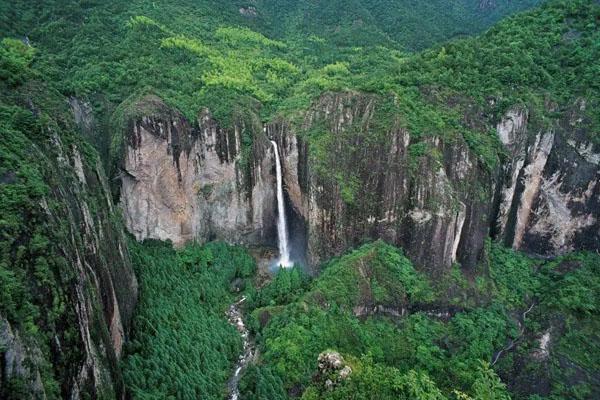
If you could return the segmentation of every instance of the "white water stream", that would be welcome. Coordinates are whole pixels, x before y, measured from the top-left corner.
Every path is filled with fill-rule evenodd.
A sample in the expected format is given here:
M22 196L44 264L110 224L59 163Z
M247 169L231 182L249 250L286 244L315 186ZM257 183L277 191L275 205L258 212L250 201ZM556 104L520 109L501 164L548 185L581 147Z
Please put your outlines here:
M283 184L282 171L278 149L277 143L275 141L271 141L274 150L276 163L277 187L277 194L278 216L277 226L278 234L278 244L280 257L277 264L285 268L293 266L293 264L290 260L287 226L285 211L285 207L283 191Z
M240 395L239 388L239 383L243 371L249 363L253 362L256 354L254 343L247 328L244 323L241 307L247 297L242 297L240 300L230 306L227 315L229 322L236 327L242 338L243 342L243 351L238 360L235 366L234 372L228 383L228 400L238 400ZM283 191L283 181L281 164L277 145L275 141L271 141L275 155L277 182L277 194L278 216L277 226L278 234L278 244L280 257L277 264L285 268L290 267L294 264L290 260L284 198Z
M240 395L239 388L239 383L243 371L249 363L253 362L256 354L254 342L249 332L244 323L241 308L246 299L245 295L238 301L230 306L227 315L229 322L236 327L242 338L243 344L243 352L239 357L235 367L234 373L228 383L228 392L229 390L228 400L238 400Z

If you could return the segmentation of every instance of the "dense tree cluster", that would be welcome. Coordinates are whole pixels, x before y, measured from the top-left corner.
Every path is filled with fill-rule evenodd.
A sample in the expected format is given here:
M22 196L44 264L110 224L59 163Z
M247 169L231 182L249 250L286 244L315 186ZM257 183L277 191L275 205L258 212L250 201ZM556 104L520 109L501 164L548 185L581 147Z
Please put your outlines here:
M52 331L63 326L62 346L79 348L72 308L65 301L75 276L60 245L70 233L62 221L47 221L44 206L59 216L68 206L55 201L43 203L54 188L67 187L75 177L52 168L59 155L48 145L57 131L65 146L77 145L90 163L99 158L95 150L76 134L64 96L81 97L92 104L99 134L92 139L107 163L122 139L124 115L139 97L153 93L194 121L200 108L207 106L224 127L237 111L251 108L263 122L285 116L308 143L315 171L338 181L344 202L352 204L360 188L350 172L332 168L332 134L322 126L303 128L302 115L314 99L326 91L361 91L380 95L376 126L357 132L378 141L394 122L411 132L410 169L417 169L420 157L433 157L425 138L463 139L488 171L495 171L505 154L493 129L500 116L515 105L528 108L531 126L546 128L581 98L589 104L580 131L598 142L600 90L600 7L595 0L553 0L539 9L507 19L478 37L440 43L443 39L479 31L504 14L533 5L539 1L500 2L492 12L476 9L476 1L456 0L447 11L440 0L411 2L397 0L328 2L256 0L256 17L243 16L240 2L178 0L173 2L107 0L79 2L58 0L43 2L0 2L0 206L0 315L41 347L40 373L49 398L59 397L61 376L75 360L58 357L51 366ZM175 250L163 243L129 244L141 285L140 304L123 365L126 385L134 399L222 399L241 343L238 333L226 320L225 311L237 296L230 291L232 280L244 279L248 321L261 352L258 362L247 369L239 386L244 399L285 399L293 396L308 399L507 399L585 399L599 396L600 333L600 260L597 254L580 253L549 261L537 260L490 243L480 269L467 276L458 266L436 283L416 270L400 250L381 242L371 243L322 265L322 275L312 280L299 269L281 270L266 287L253 286L254 262L241 248L218 243ZM315 378L318 354L331 349L342 354L352 369L351 377L331 388ZM0 389L1 396L21 397L24 381ZM95 217L104 198L95 191L87 199ZM254 138L245 132L243 155L249 152ZM120 228L117 215L104 220ZM447 13L453 22L441 23L441 14ZM482 117L472 124L469 112ZM407 52L435 45L419 54Z
M592 331L599 321L594 304L600 292L597 254L581 253L548 262L532 259L496 245L489 247L488 271L472 282L458 270L445 278L455 283L433 282L417 272L399 250L380 242L374 242L330 262L322 273L302 292L295 291L294 300L284 305L273 287L280 285L278 275L261 293L274 297L251 313L262 356L258 365L248 370L242 386L252 400L259 393L303 393L303 399L403 399L508 399L510 394L516 398L527 398L532 387L515 385L515 371L527 363L526 370L551 375L548 399L587 398L598 390L594 376L600 356L600 337ZM331 390L315 381L318 354L332 348L344 355L353 371L351 378ZM539 360L539 332L550 331L557 336L547 362ZM462 282L466 284L461 291L479 299L475 305L461 296L447 303L448 291L455 292ZM587 372L572 386L567 385L573 373ZM498 375L508 378L512 386L508 389Z
M237 278L244 279L253 275L255 268L254 260L241 248L229 246L223 243L212 243L202 247L192 245L177 253L167 244L152 242L141 244L131 242L133 260L141 283L140 302L134 324L134 338L128 345L124 369L125 380L133 396L142 399L222 399L225 394L225 384L229 378L233 365L241 350L241 340L237 331L227 320L225 312L236 296L230 292L230 283Z

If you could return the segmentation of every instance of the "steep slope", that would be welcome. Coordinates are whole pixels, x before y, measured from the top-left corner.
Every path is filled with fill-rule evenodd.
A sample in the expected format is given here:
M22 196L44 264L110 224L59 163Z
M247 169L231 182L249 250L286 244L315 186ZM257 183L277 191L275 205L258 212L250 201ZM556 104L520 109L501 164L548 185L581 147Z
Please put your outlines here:
M206 153L202 149L191 152L193 129L187 128L186 153L177 149L178 143L165 144L164 157L177 156L161 170L173 178L181 173L177 162L195 162L199 166L186 185L188 206L198 211L185 211L182 218L196 227L171 226L169 235L147 234L161 224L144 226L145 188L140 193L127 189L121 193L130 225L139 237L167 237L178 242L195 237L203 240L214 237L248 243L274 243L268 228L275 226L272 190L272 161L267 139L276 138L283 158L286 191L295 225L306 229L308 262L315 264L369 239L382 238L404 247L417 266L434 274L447 273L454 261L472 270L481 259L484 241L489 234L513 247L550 257L579 249L599 248L597 192L599 146L594 138L600 122L593 110L600 96L594 74L599 60L596 47L598 6L589 1L555 2L534 12L505 21L479 38L459 41L412 56L372 48L339 55L341 61L301 73L287 45L247 30L223 28L215 33L221 41L213 47L193 38L174 35L169 29L143 17L130 21L130 37L161 45L164 53L189 63L203 77L201 95L193 97L161 90L165 103L184 101L183 115L201 115L199 105L212 98L209 111L225 127L220 140L235 145L234 158L219 156L222 169L234 159L237 182L250 182L250 186L236 184L234 192L245 199L233 206L232 199L209 196L203 206L192 192L200 176L214 168L193 159ZM225 203L240 211L236 224L210 228L211 214ZM124 176L125 188L137 188L126 177L142 173L154 177L154 172L138 170ZM254 122L241 124L239 109L251 114ZM201 118L186 117L199 123L182 123L205 132ZM118 132L116 137L135 135L133 124ZM129 162L135 158L137 143L128 141ZM250 189L256 190L262 205L255 204ZM263 109L251 101L252 96L262 101ZM166 106L169 113L180 114L173 106ZM137 120L154 117L140 113ZM121 163L124 152L114 153ZM249 58L252 54L260 54L263 59ZM199 143L211 141L201 135ZM245 235L231 234L240 229Z
M596 398L600 392L598 365L600 339L594 329L598 322L598 309L595 303L600 292L598 273L598 254L580 253L551 262L532 259L495 245L488 249L492 256L487 260L490 276L480 275L475 285L457 269L443 281L427 279L426 275L417 272L401 251L380 241L362 246L325 264L324 272L307 285L293 275L295 271L283 271L248 304L252 312L251 326L257 331L260 358L255 368L248 371L243 379L243 395L253 400L269 394L271 399L298 397L305 399L457 399Z
M200 398L210 400L221 400L225 398L225 386L236 361L241 351L242 343L238 330L228 321L226 312L231 303L235 302L238 293L230 288L235 280L241 287L256 269L254 259L242 248L215 242L202 246L192 244L177 252L168 244L153 241L141 244L133 243L131 247L133 261L140 280L140 303L134 321L134 337L128 348L127 356L124 361L124 376L132 398L164 398L174 393L178 399L191 400Z
M593 138L595 134L588 117L586 100L582 97L564 111L565 116L545 130L530 132L528 116L519 110L509 113L499 124L499 133L510 155L504 168L505 178L503 185L499 189L499 209L496 222L497 235L508 246L533 253L554 256L578 249L597 249L600 239L600 224L598 218L600 166L600 148ZM529 133L527 140L519 135L519 131Z
M193 240L207 241L216 238L232 242L250 244L268 244L274 242L274 182L271 172L273 165L273 154L268 151L270 144L264 136L259 135L260 125L255 114L250 110L233 117L233 128L223 130L207 110L201 110L195 122L189 122L183 115L170 109L157 97L147 96L132 104L124 115L124 137L118 153L122 158L121 196L123 213L128 229L139 240L150 238L171 241L178 246ZM249 137L256 138L250 143L246 143Z
M291 203L308 222L309 256L314 260L325 259L369 238L384 238L404 247L419 267L447 270L454 260L471 269L478 262L487 232L512 247L550 257L579 249L597 250L600 245L597 202L599 173L597 132L600 126L595 106L600 98L594 71L598 69L598 6L590 2L567 3L556 2L540 11L507 20L479 39L461 41L382 67L368 69L357 77L347 73L355 67L351 62L345 72L326 75L330 87L379 87L380 96L348 92L321 96L298 123L275 122L267 131L280 140L280 146L286 153L286 175Z
M125 391L118 363L128 332L137 296L137 284L131 265L121 223L116 216L107 181L98 154L80 136L67 100L58 93L30 65L35 50L20 41L4 39L0 46L0 110L1 115L0 164L0 200L2 207L0 222L0 282L2 300L0 304L0 364L1 368L0 397L8 399L39 398L123 398Z
M403 111L390 98L354 93L330 93L322 96L309 111L296 141L289 125L275 125L266 131L280 140L288 161L286 168L292 203L306 219L308 227L308 259L315 264L371 238L380 238L402 246L416 264L434 274L443 273L456 261L467 267L473 267L481 257L483 238L487 236L486 220L490 212L492 176L462 138L436 136L420 138L403 126Z

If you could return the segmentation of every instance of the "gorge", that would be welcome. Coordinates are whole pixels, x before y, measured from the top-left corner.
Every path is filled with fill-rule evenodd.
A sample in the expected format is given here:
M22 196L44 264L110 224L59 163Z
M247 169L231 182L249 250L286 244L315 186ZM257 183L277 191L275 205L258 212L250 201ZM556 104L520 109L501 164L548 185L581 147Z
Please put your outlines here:
M255 349L250 334L244 322L244 319L241 308L246 299L244 296L241 299L232 304L229 308L227 315L230 323L234 325L240 334L243 341L242 348L243 350L234 368L233 374L228 383L228 389L229 391L228 400L238 400L240 396L239 381L245 369L249 363L254 362Z
M600 4L594 0L433 1L408 3L402 0L256 1L179 0L0 2L0 399L136 399L335 400L340 399L531 400L592 399L600 397L600 163Z

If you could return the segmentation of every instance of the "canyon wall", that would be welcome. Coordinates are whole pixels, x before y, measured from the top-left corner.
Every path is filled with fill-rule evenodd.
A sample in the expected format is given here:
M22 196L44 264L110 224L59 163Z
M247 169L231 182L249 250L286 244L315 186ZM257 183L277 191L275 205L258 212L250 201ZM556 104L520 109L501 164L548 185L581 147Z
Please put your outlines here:
M137 238L170 239L178 246L190 240L206 241L217 238L237 243L276 245L276 222L274 162L269 139L276 140L280 148L287 205L293 218L306 231L306 261L312 266L369 240L383 239L403 248L416 266L435 275L444 273L456 262L466 269L475 267L483 254L484 243L489 234L512 247L543 256L554 256L578 249L598 249L598 184L600 152L584 130L585 101L578 101L564 117L541 128L531 124L528 110L514 107L497 122L496 133L505 154L493 168L485 164L459 134L413 135L403 124L391 98L353 92L324 93L305 113L301 125L280 116L263 127L259 121L235 117L230 128L221 128L205 109L193 124L152 96L144 99L142 108L154 110L146 115L129 121L126 151L123 158L121 200L127 226ZM481 112L472 123L483 127L496 124ZM252 136L251 145L241 145L245 134Z
M119 365L137 298L137 282L134 274L122 225L117 217L106 177L99 156L80 136L81 121L79 127L74 123L65 99L51 92L42 99L52 99L59 109L54 109L52 114L37 105L38 97L26 95L16 101L24 115L30 115L40 129L31 128L25 132L13 131L2 139L11 141L12 157L20 157L11 170L0 176L4 197L3 232L13 232L3 243L1 256L10 258L10 274L2 276L3 304L0 313L0 398L70 398L125 398L125 391ZM17 220L14 232L10 221Z
M400 127L397 121L382 129L377 124L377 108L386 105L382 98L357 93L325 94L310 108L299 133L281 121L267 126L268 134L277 138L285 154L285 179L291 204L308 222L308 255L311 262L316 263L367 240L382 238L403 248L421 269L442 272L458 261L464 268L472 268L480 259L484 243L489 232L508 246L544 257L558 256L574 250L596 250L600 248L599 202L600 146L592 141L585 114L587 104L581 99L558 119L543 128L529 125L529 112L523 108L512 108L497 125L496 131L506 154L496 170L490 170L479 161L462 138L444 138L433 136L413 140L409 131ZM490 123L482 119L479 124Z
M380 238L402 247L410 258L421 268L435 274L445 271L455 262L472 267L480 257L488 230L488 216L490 212L492 180L461 139L445 140L439 137L416 138L395 119L383 127L380 122L382 118L388 118L386 100L376 96L354 93L331 93L322 96L307 113L300 133L293 130L289 124L279 122L267 126L267 133L277 139L284 154L284 174L291 205L306 219L308 228L308 260L315 264L368 240Z
M530 126L527 110L517 109L509 111L498 125L497 131L508 152L508 158L503 167L503 183L499 192L499 208L496 220L496 234L507 245L520 250L544 256L555 256L576 250L600 250L600 145L592 140L593 132L588 128L589 122L585 115L587 104L581 99L570 106L561 119L542 128Z
M232 128L222 128L212 117L208 110L201 110L196 121L190 122L178 112L169 108L156 97L146 96L135 107L151 111L142 116L130 118L127 122L121 174L121 205L127 228L139 240L148 239L171 240L177 247L192 240L203 242L216 239L243 244L272 244L274 240L275 200L274 196L273 157L270 143L262 133L260 122L251 117L233 116ZM241 144L247 138L251 138L251 144Z

